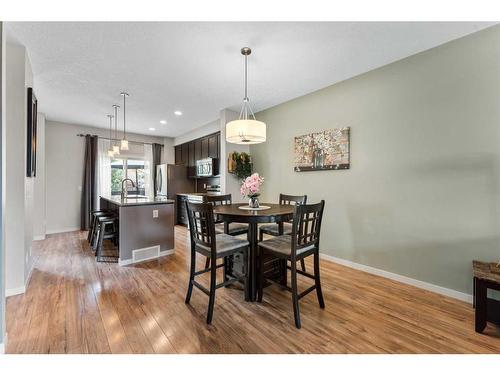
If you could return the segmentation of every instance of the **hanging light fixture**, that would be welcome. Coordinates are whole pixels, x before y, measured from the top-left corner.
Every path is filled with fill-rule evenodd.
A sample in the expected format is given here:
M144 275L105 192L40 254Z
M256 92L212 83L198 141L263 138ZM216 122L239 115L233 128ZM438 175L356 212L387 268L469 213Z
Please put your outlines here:
M118 109L120 106L115 104L112 106L114 110L114 121L115 125L114 130L113 151L115 155L120 155L120 148L118 144L118 140L117 121L118 123L117 117Z
M110 148L108 151L108 156L111 158L113 158L115 155L112 145L112 123L113 115L107 115L107 116L109 119L109 124L110 144Z
M266 123L259 121L257 121L249 103L249 99L247 93L247 58L251 53L251 49L247 47L241 48L241 54L244 55L245 61L245 90L242 108L240 112L239 119L230 122L226 124L226 141L230 143L241 144L258 144L266 141Z
M129 146L128 141L126 138L126 97L130 96L126 92L122 92L119 94L123 96L123 138L121 141L121 150L129 150Z

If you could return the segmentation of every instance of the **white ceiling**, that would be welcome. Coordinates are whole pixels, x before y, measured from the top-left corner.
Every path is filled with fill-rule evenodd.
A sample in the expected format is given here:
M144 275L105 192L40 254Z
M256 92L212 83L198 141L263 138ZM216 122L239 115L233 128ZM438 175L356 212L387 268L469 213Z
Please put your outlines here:
M259 111L482 29L494 24L481 22L374 22L323 22L319 23L299 22L105 22L62 23L52 22L30 23L8 22L7 27L8 41L26 46L32 65L40 111L44 112L49 120L103 127L108 127L107 114L111 112L111 105L121 101L120 92L124 89L131 94L127 104L127 129L137 133L165 136L178 136L218 118L220 109L227 108L238 110L243 94L243 59L239 51L242 46L250 46L253 52L249 59L249 96L255 111ZM185 113L180 118L174 115L176 109ZM159 120L168 120L168 125L160 125ZM156 128L155 132L149 131L150 126Z

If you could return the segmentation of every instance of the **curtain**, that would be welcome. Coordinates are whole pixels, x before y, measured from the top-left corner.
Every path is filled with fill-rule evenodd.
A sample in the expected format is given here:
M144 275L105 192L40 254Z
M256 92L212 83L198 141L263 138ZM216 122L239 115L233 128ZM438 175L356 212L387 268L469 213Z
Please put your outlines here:
M153 143L152 146L152 162L152 176L156 176L156 168L160 163L161 165L161 158L162 146L161 144ZM153 178L153 179L154 192L155 196L158 190L156 178Z
M154 181L152 169L154 160L153 155L153 148L151 144L144 144L144 181L145 195L149 197L154 197L155 193L153 180Z
M98 203L97 184L97 146L98 140L97 136L87 135L85 137L84 171L82 187L81 204L81 230L88 230L90 225L91 213L96 208Z
M97 196L111 196L111 160L108 154L108 150L109 150L111 146L111 141L103 139L98 139L97 165L98 165L97 172Z

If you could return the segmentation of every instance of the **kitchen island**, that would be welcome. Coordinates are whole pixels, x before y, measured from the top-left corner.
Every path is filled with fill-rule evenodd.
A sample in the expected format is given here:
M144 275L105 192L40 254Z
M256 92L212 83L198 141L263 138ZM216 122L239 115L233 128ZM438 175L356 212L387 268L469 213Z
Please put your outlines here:
M100 208L110 210L119 216L119 265L126 265L156 258L174 253L174 200L143 197L127 197L122 199L120 196L100 196Z

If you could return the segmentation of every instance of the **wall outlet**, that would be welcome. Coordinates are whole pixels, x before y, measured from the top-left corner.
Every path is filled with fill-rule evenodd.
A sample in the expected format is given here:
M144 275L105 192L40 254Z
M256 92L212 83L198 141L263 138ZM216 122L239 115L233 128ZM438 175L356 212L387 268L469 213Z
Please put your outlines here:
M158 218L158 210L153 210L153 218Z

